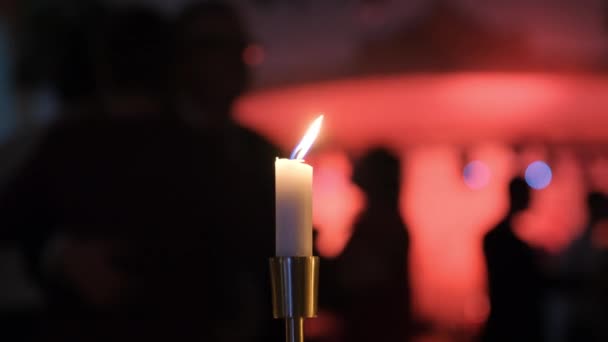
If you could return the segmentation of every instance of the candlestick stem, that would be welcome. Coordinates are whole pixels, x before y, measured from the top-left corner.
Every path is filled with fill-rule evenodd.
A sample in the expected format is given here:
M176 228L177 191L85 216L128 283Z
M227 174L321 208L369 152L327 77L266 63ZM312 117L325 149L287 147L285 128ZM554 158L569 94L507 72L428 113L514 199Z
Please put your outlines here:
M297 318L289 318L285 319L286 325L286 342L304 342L304 333L303 329L304 325L304 318L299 317Z

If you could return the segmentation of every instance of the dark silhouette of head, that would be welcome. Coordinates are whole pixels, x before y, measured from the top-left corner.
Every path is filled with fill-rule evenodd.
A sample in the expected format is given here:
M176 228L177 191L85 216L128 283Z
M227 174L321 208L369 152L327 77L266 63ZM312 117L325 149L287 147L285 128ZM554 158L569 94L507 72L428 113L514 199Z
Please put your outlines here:
M235 8L224 2L202 2L185 8L177 20L175 32L175 56L176 80L179 96L184 96L200 109L204 110L206 116L216 116L208 118L204 121L227 120L233 102L247 87L249 79L249 71L243 59L243 53L249 42L249 38L243 26L240 18Z
M512 180L509 185L509 192L510 206L509 213L512 215L517 213L523 211L529 207L530 197L530 189L528 185L524 179L518 177Z
M399 159L388 150L381 148L376 148L371 150L359 160L355 164L353 175L353 182L359 186L366 194L369 207L379 204L393 207L398 204L399 197L401 172Z
M598 192L591 192L587 197L587 202L589 213L589 222L594 223L603 219L608 218L608 198L605 194Z
M95 49L96 53L96 77L101 95L107 97L141 96L151 100L158 100L166 98L168 75L170 60L170 47L171 31L168 22L158 13L153 10L142 7L132 7L115 11L109 14L103 23L98 33Z

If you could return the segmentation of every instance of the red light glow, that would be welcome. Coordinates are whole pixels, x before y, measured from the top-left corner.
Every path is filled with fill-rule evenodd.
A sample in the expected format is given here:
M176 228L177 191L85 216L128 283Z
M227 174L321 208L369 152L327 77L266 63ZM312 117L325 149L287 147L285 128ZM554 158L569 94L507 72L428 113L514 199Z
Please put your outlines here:
M319 233L316 246L323 255L332 256L339 254L348 240L353 221L364 205L364 197L359 189L350 182L351 166L343 151L357 153L381 143L402 154L403 168L401 199L401 212L409 229L411 240L410 258L412 289L416 314L438 323L469 326L486 318L488 310L486 297L486 274L481 245L482 236L502 219L507 210L507 189L509 180L516 174L522 174L527 162L548 156L523 154L518 157L508 146L522 138L556 142L605 142L608 135L608 80L594 77L532 74L476 73L420 75L338 81L260 92L243 98L237 108L239 122L258 131L286 150L298 139L299 127L305 127L317 112L325 112L324 141L332 143L336 150L312 153L308 158L315 167L314 192L314 221ZM518 218L518 234L531 244L557 251L580 232L586 219L584 172L574 155L569 150L556 150L549 158L553 172L552 185L541 191L534 191L530 210ZM462 146L467 146L468 159L483 161L484 166L480 178L475 178L473 192L463 181ZM599 161L594 174L604 174L605 169Z

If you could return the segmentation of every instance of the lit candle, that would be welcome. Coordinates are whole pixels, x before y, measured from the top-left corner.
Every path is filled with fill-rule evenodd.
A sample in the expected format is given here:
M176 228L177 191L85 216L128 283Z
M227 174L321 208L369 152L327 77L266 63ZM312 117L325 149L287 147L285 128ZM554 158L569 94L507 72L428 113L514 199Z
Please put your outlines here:
M289 159L279 158L275 161L276 209L276 256L312 256L312 184L313 168L304 162L303 158L311 147L319 132L323 118L322 114L312 124L301 141L296 147Z

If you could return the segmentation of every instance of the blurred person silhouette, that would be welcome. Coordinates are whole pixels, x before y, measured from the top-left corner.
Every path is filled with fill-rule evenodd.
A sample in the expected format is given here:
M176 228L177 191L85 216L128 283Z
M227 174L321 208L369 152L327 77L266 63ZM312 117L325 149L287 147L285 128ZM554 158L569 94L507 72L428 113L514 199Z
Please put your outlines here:
M175 102L179 118L216 142L217 149L221 151L230 159L239 164L252 166L251 172L258 172L266 177L265 181L274 185L273 171L273 162L278 153L277 149L263 137L235 121L233 110L233 106L238 97L246 91L250 83L251 73L243 58L243 54L249 43L250 39L235 8L225 2L198 2L184 9L176 22L175 77Z
M251 74L242 56L249 42L249 37L236 9L225 2L197 2L185 8L178 17L175 27L175 89L174 100L178 118L213 143L213 148L227 160L223 167L227 174L234 173L231 181L236 189L233 210L238 210L233 228L225 230L229 246L215 244L213 252L223 255L223 263L233 266L233 281L226 282L237 286L217 295L233 305L233 318L218 326L224 335L239 340L270 340L281 337L282 327L271 320L270 307L267 258L274 255L274 159L281 155L276 148L261 136L236 122L233 116L234 101L248 88ZM225 254L227 248L231 253Z
M585 229L559 256L560 266L558 289L562 291L566 315L561 323L563 335L560 339L566 341L605 341L608 337L605 326L608 318L608 313L605 308L608 303L608 297L605 293L608 289L608 280L605 275L606 267L608 262L605 243L606 229L608 222L608 196L598 192L592 192L587 197L589 219Z
M376 148L371 150L356 163L353 174L353 182L359 186L366 195L366 209L359 217L353 227L352 235L342 254L324 264L324 282L331 283L324 285L321 304L337 315L336 322L342 321L341 341L407 341L410 333L410 297L408 264L409 236L399 211L399 197L401 173L400 160L386 149Z
M20 241L33 275L45 289L49 317L40 331L39 340L83 341L112 340L170 340L179 336L181 340L220 340L213 329L212 318L223 314L213 296L220 286L209 279L208 274L217 275L209 250L210 245L220 243L221 237L216 232L221 223L230 224L224 192L232 195L231 184L224 184L225 171L218 168L224 163L208 141L180 123L167 110L167 73L171 34L169 24L156 12L142 8L127 8L110 14L94 38L96 106L88 108L86 113L56 124L2 195L0 206L3 238Z
M483 335L483 341L543 341L542 331L543 327L542 312L543 278L539 263L540 255L517 236L514 231L513 222L517 214L528 208L530 199L530 189L524 179L516 178L509 183L509 195L510 205L508 214L498 225L486 234L483 241L483 248L488 271L488 281L491 311Z
M585 283L584 293L589 293L583 301L581 310L585 313L578 318L582 321L587 316L591 325L591 329L593 341L604 341L608 340L608 196L604 193L595 193L590 204L590 211L592 228L592 245L594 248L593 259L593 268L590 276Z
M249 84L250 72L243 59L243 54L249 40L235 7L222 2L201 2L185 8L176 23L175 82L176 93L174 94L177 114L182 121L213 141L216 149L224 155L237 167L246 167L248 173L258 179L260 184L250 184L261 191L262 198L258 198L255 202L270 203L274 202L274 160L279 154L278 149L260 135L236 122L233 116L233 106L238 97L246 90ZM274 213L271 209L266 219L270 218L270 226L274 225Z

